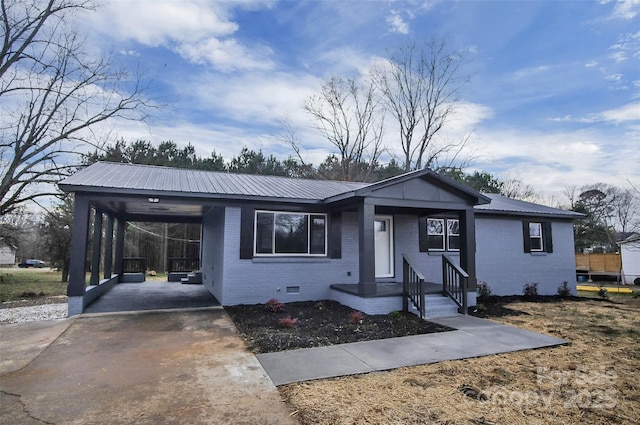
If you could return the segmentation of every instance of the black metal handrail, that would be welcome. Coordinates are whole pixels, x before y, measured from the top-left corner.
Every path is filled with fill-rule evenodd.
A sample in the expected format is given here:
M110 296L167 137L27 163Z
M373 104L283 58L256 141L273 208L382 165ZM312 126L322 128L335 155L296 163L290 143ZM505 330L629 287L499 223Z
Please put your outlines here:
M410 260L403 254L403 311L407 312L409 307L408 302L411 301L414 306L419 310L420 318L425 318L425 288L424 284L425 280L423 275L412 265Z
M174 257L172 258L168 258L168 266L167 268L168 272L191 272L199 270L199 258L195 257Z
M123 273L146 273L147 267L147 262L146 257L126 257L122 259Z
M460 307L465 315L468 313L467 297L468 281L469 275L446 255L442 255L443 269L443 295L448 296Z

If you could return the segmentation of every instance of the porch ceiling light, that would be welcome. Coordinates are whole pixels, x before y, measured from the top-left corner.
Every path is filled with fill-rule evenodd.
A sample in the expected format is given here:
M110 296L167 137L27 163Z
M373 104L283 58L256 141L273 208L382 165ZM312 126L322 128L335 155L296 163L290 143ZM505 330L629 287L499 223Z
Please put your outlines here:
M151 203L157 203L159 202L159 198L153 197L149 197L148 200Z

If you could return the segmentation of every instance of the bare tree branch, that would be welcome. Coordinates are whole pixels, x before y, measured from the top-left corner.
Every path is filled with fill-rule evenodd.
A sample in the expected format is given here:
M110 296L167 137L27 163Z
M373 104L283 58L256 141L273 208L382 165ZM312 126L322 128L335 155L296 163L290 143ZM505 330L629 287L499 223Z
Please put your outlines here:
M413 170L432 166L442 154L450 152L460 152L466 143L459 146L437 140L437 134L441 131L452 114L462 88L469 79L460 75L461 59L459 55L454 55L448 51L444 42L436 38L420 46L415 42L388 53L385 63L374 70L373 80L383 96L386 108L397 122L404 158L405 171Z
M357 180L367 181L383 150L382 143L384 118L380 114L379 103L376 99L373 84L363 85L354 78L344 79L340 77L333 77L323 83L320 94L312 96L306 100L303 107L315 122L315 128L338 150L339 158L340 175L331 177L349 181Z
M38 183L56 183L80 163L78 155L82 145L100 146L105 142L95 138L93 127L113 118L143 120L151 104L145 97L145 88L140 83L140 78L130 81L125 70L114 68L110 57L94 59L84 53L84 41L66 22L72 13L93 10L91 3L83 0L16 1L12 0L0 0L2 11L2 47L0 61L0 151L0 215L8 213L28 201L49 193L28 193L27 189Z

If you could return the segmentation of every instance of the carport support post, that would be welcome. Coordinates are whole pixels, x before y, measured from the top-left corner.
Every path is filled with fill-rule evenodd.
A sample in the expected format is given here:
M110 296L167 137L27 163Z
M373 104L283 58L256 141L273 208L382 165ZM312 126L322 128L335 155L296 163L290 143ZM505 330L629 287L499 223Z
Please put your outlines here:
M114 218L112 215L107 215L107 220L105 234L105 242L104 251L105 249L104 258L104 272L103 279L110 279L112 275L113 269L113 240Z
M374 233L375 205L367 202L366 197L358 207L359 233L359 276L358 291L361 296L371 295L375 295L376 291L375 274L375 246Z
M118 218L117 221L116 239L115 256L115 263L114 272L119 275L119 280L122 280L123 275L124 271L123 269L124 247L126 221L122 219Z
M94 228L92 248L91 273L90 281L90 285L98 285L100 278L100 265L102 234L102 223L103 221L102 212L95 210L94 221Z
M73 227L72 230L70 260L69 280L67 289L68 303L68 315L70 316L82 313L84 308L84 297L86 289L86 282L85 273L87 254L90 210L89 201L81 195L76 193L74 199Z
M469 276L467 284L467 288L469 292L475 292L477 288L476 265L476 250L475 227L475 217L473 207L471 207L459 212L459 221L461 234L460 241L460 267L467 272ZM467 314L466 310L463 314Z

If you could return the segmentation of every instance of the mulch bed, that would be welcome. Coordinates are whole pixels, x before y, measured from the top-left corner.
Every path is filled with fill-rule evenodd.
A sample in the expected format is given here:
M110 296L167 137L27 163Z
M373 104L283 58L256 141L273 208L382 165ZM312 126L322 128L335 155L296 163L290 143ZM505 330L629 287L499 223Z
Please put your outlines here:
M256 353L265 353L338 344L448 331L454 329L423 320L410 313L395 312L387 315L367 315L334 301L298 302L284 304L283 311L273 312L265 304L232 306L224 308L235 323L240 333L245 340L249 349ZM292 328L281 324L281 319L288 323L288 318L297 319Z

